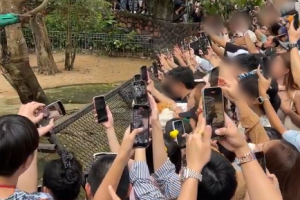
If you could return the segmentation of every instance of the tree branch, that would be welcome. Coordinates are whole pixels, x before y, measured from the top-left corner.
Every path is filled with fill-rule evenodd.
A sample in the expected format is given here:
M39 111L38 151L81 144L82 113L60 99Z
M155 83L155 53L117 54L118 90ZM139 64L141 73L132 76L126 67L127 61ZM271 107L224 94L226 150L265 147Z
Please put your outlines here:
M43 0L42 4L41 4L37 7L32 10L27 12L28 13L23 14L24 16L29 15L35 15L40 12L44 10L45 9L47 4L48 4L48 0Z

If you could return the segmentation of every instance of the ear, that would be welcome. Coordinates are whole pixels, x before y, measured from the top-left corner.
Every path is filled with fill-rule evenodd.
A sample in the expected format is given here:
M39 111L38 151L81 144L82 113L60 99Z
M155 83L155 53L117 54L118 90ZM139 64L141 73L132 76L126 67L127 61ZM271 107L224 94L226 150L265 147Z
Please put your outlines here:
M85 187L86 195L88 198L89 199L93 198L92 197L91 188L88 182L87 184L86 182Z

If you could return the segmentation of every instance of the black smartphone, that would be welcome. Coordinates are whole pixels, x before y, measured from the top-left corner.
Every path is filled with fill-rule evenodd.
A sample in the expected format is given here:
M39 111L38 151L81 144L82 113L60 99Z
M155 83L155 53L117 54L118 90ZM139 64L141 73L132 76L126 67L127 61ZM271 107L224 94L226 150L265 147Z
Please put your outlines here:
M210 46L211 45L209 40L207 36L206 36L204 32L203 31L200 35L199 39L198 40L199 48L205 56L206 55L208 54L208 46Z
M149 130L149 121L150 111L150 107L146 105L137 105L137 104L133 106L132 114L133 112L133 120L130 127L131 127L131 131L138 128L143 128L144 130L136 136L135 140L134 147L138 147L143 148L147 147L149 143L149 139L150 135Z
M39 185L37 188L37 192L42 192L42 185Z
M216 87L218 86L219 72L219 67L216 67L212 69L209 74L209 79L210 87Z
M148 83L148 76L147 67L146 66L142 66L140 69L141 79L147 83Z
M136 74L135 76L134 74L134 81L138 81L142 80L141 75L140 74Z
M203 113L206 120L206 125L210 125L211 126L213 131L212 135L212 139L218 140L220 136L216 136L215 131L216 129L224 127L225 123L224 108L224 98L222 93L222 89L219 87L212 87L210 88L205 88L202 95L203 101Z
M299 27L299 13L296 13L294 16L293 25L295 30L297 30Z
M62 102L59 100L58 100L46 106L41 112L42 112L44 117L43 118L39 123L38 125L44 126L48 125L50 120L53 119L55 121L62 117L62 116L66 115L66 112Z
M267 57L263 57L261 61L260 67L265 78L269 78L269 68L270 70L269 62L269 58Z
M156 78L158 78L159 74L158 73L158 66L156 61L153 61L152 64L153 68L151 69L153 69L153 73Z
M178 132L178 136L177 134L176 141L177 143L180 148L185 148L186 146L186 141L185 137L182 136L186 133L184 126L184 124L182 120L177 120L172 122L172 126L173 130L177 130Z
M266 163L265 155L263 151L259 152L256 152L255 155L257 160L264 171L266 173L267 170Z
M134 99L134 103L136 104L143 105L149 104L148 103L147 86L145 82L146 81L140 80L142 81L135 81L132 83L132 87Z
M107 112L106 107L105 99L104 96L95 96L93 99L94 105L95 110L96 110L98 124L99 123L107 122L108 120Z

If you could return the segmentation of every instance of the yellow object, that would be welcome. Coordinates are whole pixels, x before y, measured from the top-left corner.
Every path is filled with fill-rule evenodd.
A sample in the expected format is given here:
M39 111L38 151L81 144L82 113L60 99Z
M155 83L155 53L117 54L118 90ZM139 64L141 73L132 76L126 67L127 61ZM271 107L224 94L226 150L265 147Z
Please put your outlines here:
M170 132L170 136L174 139L176 138L179 133L179 131L178 130L174 130Z
M289 17L288 15L288 20L290 24L291 24L294 18L293 14L292 16L291 14Z
M167 147L165 147L165 151L167 152Z

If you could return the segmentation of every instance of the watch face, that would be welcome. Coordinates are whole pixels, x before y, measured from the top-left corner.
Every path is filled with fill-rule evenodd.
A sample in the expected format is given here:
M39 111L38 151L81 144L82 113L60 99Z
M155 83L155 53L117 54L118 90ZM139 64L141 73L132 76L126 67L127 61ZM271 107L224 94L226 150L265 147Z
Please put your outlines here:
M262 97L258 97L258 101L260 105L261 103L262 105L263 101Z
M185 174L186 168L183 168L180 173L179 176L181 182L183 182L185 179Z

